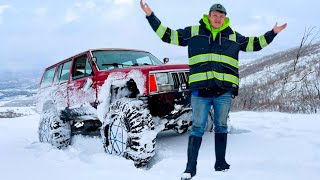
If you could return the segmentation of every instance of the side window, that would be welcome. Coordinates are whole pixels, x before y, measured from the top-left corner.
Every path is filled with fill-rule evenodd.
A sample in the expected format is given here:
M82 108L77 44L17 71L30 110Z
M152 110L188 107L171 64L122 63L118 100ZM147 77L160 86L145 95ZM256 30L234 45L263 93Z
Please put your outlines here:
M54 67L52 68L47 70L44 75L41 83L41 87L43 87L51 84L53 80L56 69L56 67Z
M58 73L56 81L59 82L63 82L68 81L69 73L70 75L71 60L69 61L64 63L59 66Z
M92 72L92 69L88 60L87 55L83 55L83 56L78 57L74 59L74 63L72 75L73 79L78 79L86 76L90 76Z

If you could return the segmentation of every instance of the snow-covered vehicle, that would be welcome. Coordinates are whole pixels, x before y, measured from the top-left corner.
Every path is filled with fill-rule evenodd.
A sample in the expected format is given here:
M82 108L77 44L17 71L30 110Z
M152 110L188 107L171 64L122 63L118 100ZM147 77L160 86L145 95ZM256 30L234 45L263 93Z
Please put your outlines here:
M58 148L65 148L70 145L72 136L76 134L91 135L102 135L105 151L125 157L134 161L137 167L146 165L155 154L156 135L161 131L172 129L178 133L186 133L191 124L190 92L188 85L189 66L185 64L171 65L165 63L169 60L165 58L163 63L150 53L145 51L124 49L93 49L71 57L47 68L42 77L38 94L38 109L41 113L41 118L39 126L39 141L49 143ZM207 127L208 131L212 130L212 116L210 113Z

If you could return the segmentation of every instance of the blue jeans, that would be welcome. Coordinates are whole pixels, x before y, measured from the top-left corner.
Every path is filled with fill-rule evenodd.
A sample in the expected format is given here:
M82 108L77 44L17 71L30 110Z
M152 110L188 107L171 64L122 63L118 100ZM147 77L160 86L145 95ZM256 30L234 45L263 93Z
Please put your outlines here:
M190 136L194 135L192 136L202 137L205 131L209 113L212 104L214 111L214 129L215 133L227 133L227 120L230 109L232 98L232 94L230 91L218 97L199 97L192 95L191 99L192 113L192 126L190 132Z

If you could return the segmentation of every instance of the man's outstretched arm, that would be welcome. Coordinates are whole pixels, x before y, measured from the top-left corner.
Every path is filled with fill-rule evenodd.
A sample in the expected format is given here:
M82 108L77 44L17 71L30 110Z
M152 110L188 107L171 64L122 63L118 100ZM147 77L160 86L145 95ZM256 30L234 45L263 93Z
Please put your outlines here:
M161 21L156 17L151 9L146 2L144 4L142 0L140 0L140 5L142 10L145 12L146 16L147 19L152 28L161 39L164 42L180 46L187 46L187 40L185 40L191 36L190 26L184 29L172 30L172 29L162 25Z
M250 52L254 51L258 51L269 45L273 40L276 35L286 28L287 24L287 23L284 24L280 26L278 26L278 23L276 23L272 30L269 31L262 35L258 37L253 37L255 36L249 37L245 37L238 33L237 34L237 42L241 44L241 51Z
M143 2L144 1L140 0L140 4L141 8L146 14L146 16L150 16L152 12L151 8L149 7L147 3L143 3Z
M274 33L278 34L279 33L287 27L287 23L284 24L280 26L278 26L278 22L277 21L273 29Z

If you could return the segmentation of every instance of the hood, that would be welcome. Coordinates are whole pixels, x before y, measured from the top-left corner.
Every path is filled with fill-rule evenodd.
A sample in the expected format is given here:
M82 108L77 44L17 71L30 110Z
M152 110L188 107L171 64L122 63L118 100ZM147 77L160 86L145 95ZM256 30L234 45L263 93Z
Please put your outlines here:
M116 72L125 73L129 72L133 70L137 70L145 73L149 73L151 71L173 71L185 70L189 71L189 65L187 64L162 64L160 65L153 65L139 66L135 66L124 68L120 68L108 70L104 70L98 71L98 76L101 75L105 75Z

